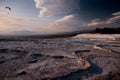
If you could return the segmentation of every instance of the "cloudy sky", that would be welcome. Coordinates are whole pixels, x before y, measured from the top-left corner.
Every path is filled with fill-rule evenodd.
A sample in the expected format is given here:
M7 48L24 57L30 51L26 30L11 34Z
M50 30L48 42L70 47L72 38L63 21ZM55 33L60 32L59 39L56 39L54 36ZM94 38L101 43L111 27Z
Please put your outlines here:
M80 31L94 29L98 27L100 28L107 27L120 27L120 0L0 0L0 34L6 33L10 33L18 31L31 31L36 32L42 34L56 33L67 32ZM5 7L10 7L11 9L12 10L6 9Z

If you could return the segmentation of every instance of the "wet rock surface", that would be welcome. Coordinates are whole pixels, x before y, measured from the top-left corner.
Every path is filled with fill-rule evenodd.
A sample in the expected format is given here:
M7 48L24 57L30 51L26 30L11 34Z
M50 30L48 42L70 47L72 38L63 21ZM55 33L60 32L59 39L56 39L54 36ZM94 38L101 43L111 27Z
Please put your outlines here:
M111 80L120 80L120 53L119 55L120 49L120 41L116 39L120 38L120 35L115 35L115 38L111 37L112 35L101 36L99 37L96 35L87 38L85 35L79 35L79 36L68 38L48 39L25 39L21 40L17 39L17 40L12 39L6 40L8 39L0 39L0 80Z

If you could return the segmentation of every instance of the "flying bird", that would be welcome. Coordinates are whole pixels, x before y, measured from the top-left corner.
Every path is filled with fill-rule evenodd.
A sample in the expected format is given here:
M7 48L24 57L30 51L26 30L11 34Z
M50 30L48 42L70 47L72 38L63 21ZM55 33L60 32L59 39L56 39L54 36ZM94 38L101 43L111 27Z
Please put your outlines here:
M11 8L6 6L5 9L6 9L11 11L12 9ZM9 12L8 13L9 15Z
M11 11L12 9L9 7L5 7L5 9L7 9Z

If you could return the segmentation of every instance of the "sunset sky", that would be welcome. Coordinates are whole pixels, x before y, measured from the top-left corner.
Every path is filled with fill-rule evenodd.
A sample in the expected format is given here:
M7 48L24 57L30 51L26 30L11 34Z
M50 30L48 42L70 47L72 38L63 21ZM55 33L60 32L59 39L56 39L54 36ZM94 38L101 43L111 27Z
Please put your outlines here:
M11 33L15 33L18 31L28 31L35 32L41 34L57 33L62 32L67 32L80 31L94 29L98 27L100 28L107 27L120 27L120 0L0 0L0 34ZM6 6L11 8L11 10L5 8Z

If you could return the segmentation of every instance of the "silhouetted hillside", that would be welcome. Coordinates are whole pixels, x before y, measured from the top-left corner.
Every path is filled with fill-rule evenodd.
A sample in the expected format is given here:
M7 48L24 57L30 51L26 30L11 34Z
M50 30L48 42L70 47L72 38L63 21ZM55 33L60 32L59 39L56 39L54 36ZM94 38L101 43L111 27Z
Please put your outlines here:
M120 28L96 28L95 32L94 30L93 33L97 33L108 34L119 34L120 32Z

